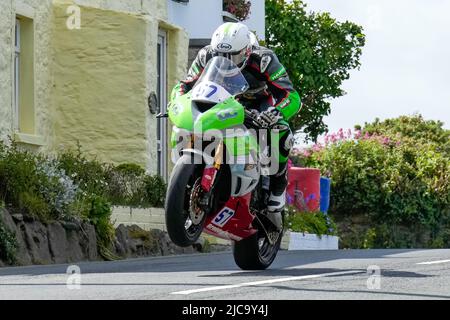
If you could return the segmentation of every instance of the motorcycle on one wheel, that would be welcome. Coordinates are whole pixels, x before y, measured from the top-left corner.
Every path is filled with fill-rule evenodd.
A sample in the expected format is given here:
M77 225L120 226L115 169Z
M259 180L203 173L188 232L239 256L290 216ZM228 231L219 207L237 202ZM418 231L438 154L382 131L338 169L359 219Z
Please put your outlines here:
M184 247L195 244L202 232L232 241L234 258L237 265L244 270L259 270L268 268L274 260L280 247L283 230L277 229L268 216L267 205L269 194L269 176L264 173L259 140L254 131L262 129L255 118L255 114L249 111L238 101L239 96L249 91L249 85L238 67L231 61L223 57L214 57L209 62L193 89L189 92L171 101L168 107L168 115L173 125L172 140L173 156L178 157L168 184L165 206L165 214L167 230L171 239L176 245ZM208 135L215 136L206 142Z

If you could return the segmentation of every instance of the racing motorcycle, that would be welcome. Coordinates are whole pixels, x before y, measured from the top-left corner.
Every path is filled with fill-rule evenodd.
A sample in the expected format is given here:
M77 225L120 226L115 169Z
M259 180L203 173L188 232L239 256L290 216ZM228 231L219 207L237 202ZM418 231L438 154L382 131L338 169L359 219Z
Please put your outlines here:
M170 119L173 125L171 141L173 150L172 157L177 157L168 185L165 206L165 215L167 230L172 241L178 246L185 247L192 245L197 241L202 232L224 239L231 240L235 262L242 270L262 270L270 266L274 260L280 247L283 229L277 229L270 216L267 209L269 194L270 180L261 159L267 160L267 147L265 152L261 150L259 138L254 132L264 129L258 122L256 113L249 111L239 102L241 95L252 93L247 82L240 69L229 59L222 57L214 57L208 63L196 84L191 91L172 100L168 106L168 114L164 115Z

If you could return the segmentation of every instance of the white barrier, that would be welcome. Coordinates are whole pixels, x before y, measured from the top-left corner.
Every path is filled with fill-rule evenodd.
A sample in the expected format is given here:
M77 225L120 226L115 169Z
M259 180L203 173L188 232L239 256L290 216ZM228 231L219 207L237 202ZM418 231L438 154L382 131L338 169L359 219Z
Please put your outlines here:
M339 238L335 236L329 236L327 235L319 236L315 234L311 234L295 232L287 232L284 236L282 241L281 248L285 250L339 250Z

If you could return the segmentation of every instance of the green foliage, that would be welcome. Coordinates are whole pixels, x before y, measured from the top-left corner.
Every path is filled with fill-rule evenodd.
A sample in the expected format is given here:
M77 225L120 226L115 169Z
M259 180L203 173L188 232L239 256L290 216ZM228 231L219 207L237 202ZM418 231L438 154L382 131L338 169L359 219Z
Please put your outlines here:
M49 222L51 219L52 221L50 204L42 197L37 194L29 192L24 192L19 194L19 200L18 204L21 211L34 217L44 222Z
M155 207L163 207L164 205L167 186L163 179L157 175L155 176L147 176L144 178L145 192L146 198L149 204Z
M364 239L355 239L352 244L358 243L357 247L423 247L447 243L447 233L450 226L450 157L446 151L447 140L441 138L449 135L449 130L442 129L442 124L435 122L425 121L420 117L414 116L388 120L365 125L361 138L338 140L323 147L310 150L306 155L299 155L301 162L309 166L320 168L322 172L331 177L332 182L330 211L338 223L349 217L365 217L367 228L364 232L358 230L359 235L365 234Z
M0 259L8 264L13 265L16 261L17 240L14 233L10 232L3 223L2 219L0 217Z
M85 155L82 153L80 148L78 148L77 152L75 152L68 150L60 154L57 159L60 169L64 170L83 191L85 195L95 194L96 195L106 196L108 192L107 187L107 181L109 170L111 169L111 165L101 163L96 160L87 159Z
M377 119L372 123L366 123L365 125L363 134L367 133L372 136L375 135L384 136L394 140L399 140L399 136L403 142L411 143L432 144L436 146L436 150L443 153L448 157L450 157L450 130L445 130L443 127L444 123L440 121L426 120L419 114L411 116L401 116L397 118L381 121Z
M286 68L293 83L302 97L303 107L300 113L291 120L291 125L294 130L304 130L313 141L321 134L326 131L326 126L323 122L322 118L330 113L330 98L336 98L346 94L341 88L342 82L349 78L349 71L360 66L360 58L365 41L362 27L347 21L342 23L338 22L327 13L306 12L306 4L299 0L288 1L284 0L266 0L266 45L274 50Z
M46 157L21 150L14 144L7 146L0 142L0 203L5 205L8 209L30 215L44 222L49 222L53 220L87 220L94 224L97 232L98 242L101 253L106 257L112 257L108 249L114 237L114 229L110 220L111 212L111 205L123 205L137 207L146 207L163 206L166 186L163 180L158 176L151 176L146 174L144 169L134 164L124 164L115 166L87 159L78 148L77 152L69 151L62 152L55 158Z
M300 212L294 207L288 207L287 214L285 221L286 226L292 231L297 232L301 232L314 234L321 235L336 235L336 226L329 216L327 214L320 212Z
M136 207L162 207L165 199L166 185L160 176L154 176L146 174L145 170L137 164L125 163L117 166L101 163L95 160L88 160L79 149L77 153L69 151L62 153L58 158L61 168L67 172L80 187L86 195L93 194L105 197L112 205Z
M117 205L138 207L147 205L145 194L143 193L144 187L143 180L145 175L145 171L140 166L132 164L124 164L114 168L110 172L108 182L109 187L108 192L109 198Z
M99 196L93 196L91 199L91 206L89 212L89 219L91 223L95 226L97 239L97 245L99 249L100 253L105 259L112 260L117 259L112 254L110 250L111 245L114 239L115 231L110 219L112 211L111 206L103 197Z
M52 207L50 201L55 201L59 191L55 190L50 193L45 193L53 182L50 177L46 176L44 172L40 170L37 164L43 160L40 156L34 155L28 152L18 150L14 144L8 148L2 145L0 156L0 198L5 202L7 206L14 206L19 210L30 213L32 215L45 221L53 217L57 217L58 213L55 207Z

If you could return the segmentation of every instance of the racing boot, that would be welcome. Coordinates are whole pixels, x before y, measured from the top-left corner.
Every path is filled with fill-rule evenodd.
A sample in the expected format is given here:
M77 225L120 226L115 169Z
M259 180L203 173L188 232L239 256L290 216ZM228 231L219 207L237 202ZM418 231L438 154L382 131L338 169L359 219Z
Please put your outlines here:
M278 173L270 177L270 195L268 203L268 212L267 216L274 225L279 232L283 226L283 219L282 217L286 202L287 173L287 163L280 163L280 168Z

